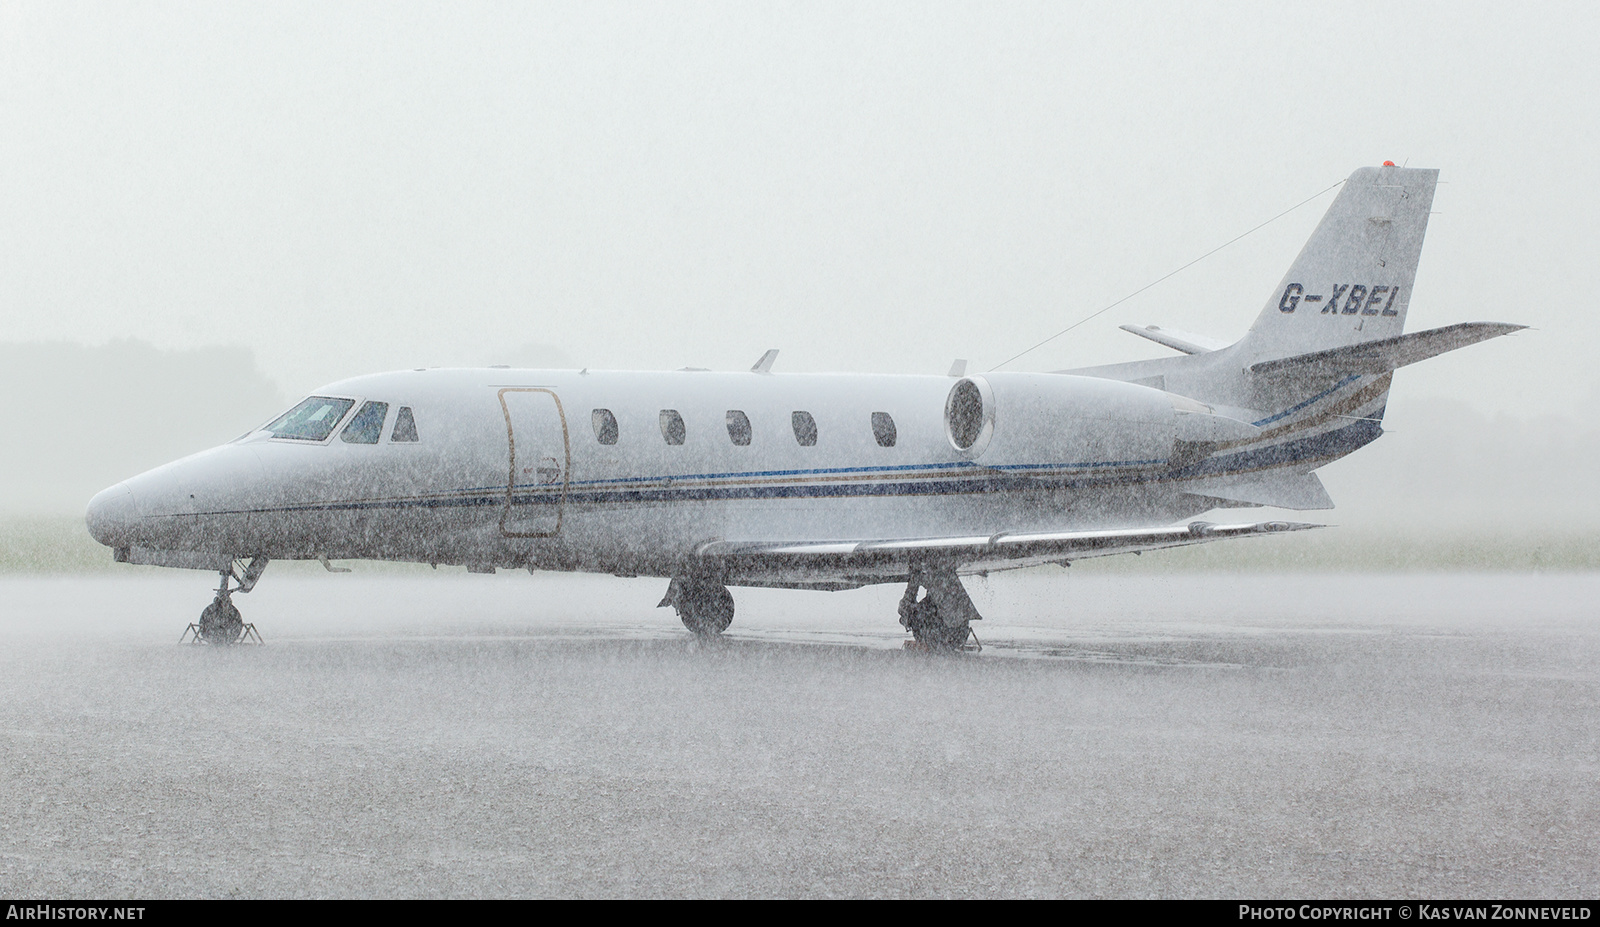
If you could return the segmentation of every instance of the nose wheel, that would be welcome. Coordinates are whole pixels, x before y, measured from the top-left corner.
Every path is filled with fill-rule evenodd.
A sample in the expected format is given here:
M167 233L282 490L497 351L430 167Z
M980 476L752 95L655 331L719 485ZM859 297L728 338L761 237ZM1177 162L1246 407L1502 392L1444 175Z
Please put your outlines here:
M237 643L248 633L252 635L259 641L253 625L247 625L229 597L219 594L202 612L198 623L191 625L197 639L207 644L226 645Z
M236 592L247 593L252 589L266 565L266 558L256 558L241 570L230 569L220 572L221 581L212 601L202 612L198 622L190 622L179 642L227 646L239 643L264 643L254 625L244 621L241 614L232 601L232 594Z

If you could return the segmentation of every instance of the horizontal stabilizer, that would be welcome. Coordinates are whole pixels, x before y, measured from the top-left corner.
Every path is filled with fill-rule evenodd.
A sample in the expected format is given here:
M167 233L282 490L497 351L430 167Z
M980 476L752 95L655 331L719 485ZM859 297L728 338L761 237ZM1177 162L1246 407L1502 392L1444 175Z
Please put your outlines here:
M1228 343L1219 340L1174 329L1153 325L1136 325L1126 324L1119 327L1124 330L1189 355L1206 353L1227 347Z
M1474 322L1464 323L1257 363L1249 368L1252 374L1304 375L1314 373L1383 375L1401 367L1486 340L1521 330L1527 326L1505 323Z
M1315 473L1268 473L1200 480L1190 483L1185 490L1189 494L1251 505L1270 506L1294 510L1329 510L1335 506Z

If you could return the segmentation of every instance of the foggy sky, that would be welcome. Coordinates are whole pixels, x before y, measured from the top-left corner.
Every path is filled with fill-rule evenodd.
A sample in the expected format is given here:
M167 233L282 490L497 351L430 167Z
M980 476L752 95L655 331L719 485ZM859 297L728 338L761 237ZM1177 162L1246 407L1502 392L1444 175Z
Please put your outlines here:
M1443 169L1407 330L1480 319L1521 322L1537 329L1406 368L1396 377L1391 417L1413 401L1451 402L1482 421L1505 415L1593 431L1600 381L1590 362L1600 331L1588 299L1597 232L1600 116L1586 95L1600 80L1588 39L1600 21L1592 6L960 4L3 4L0 14L0 342L141 340L165 350L245 346L286 398L358 372L438 364L545 363L602 368L747 367L769 346L783 349L777 369L943 373L957 356L983 371L1365 166L1388 160ZM1039 371L1168 353L1115 329L1122 322L1158 323L1231 340L1245 331L1330 201L1332 192L1006 368Z
M781 369L943 372L957 355L983 370L1346 176L1385 159L1444 170L1408 329L1481 319L1523 322L1540 330L1406 371L1399 392L1453 396L1481 409L1593 414L1595 321L1586 306L1596 233L1597 111L1583 96L1600 78L1588 41L1600 17L1588 6L970 4L47 4L0 4L0 341L141 337L164 349L247 343L289 394L356 372L431 364L498 362L501 344L549 344L580 366L745 368L767 347L783 348ZM1115 329L1122 322L1153 322L1233 339L1247 327L1331 198L1331 194L1012 366L1051 369L1162 353Z

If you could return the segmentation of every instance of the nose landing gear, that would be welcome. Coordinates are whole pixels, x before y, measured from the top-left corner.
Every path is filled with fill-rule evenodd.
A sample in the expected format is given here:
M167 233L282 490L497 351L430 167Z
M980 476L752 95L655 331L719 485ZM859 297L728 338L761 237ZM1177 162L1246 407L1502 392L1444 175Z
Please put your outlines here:
M268 562L266 558L254 558L241 569L238 561L227 570L220 571L221 581L212 602L202 612L198 622L190 623L181 638L180 642L226 646L238 643L264 643L252 622L244 622L238 609L233 605L231 597L234 592L247 593L252 590Z

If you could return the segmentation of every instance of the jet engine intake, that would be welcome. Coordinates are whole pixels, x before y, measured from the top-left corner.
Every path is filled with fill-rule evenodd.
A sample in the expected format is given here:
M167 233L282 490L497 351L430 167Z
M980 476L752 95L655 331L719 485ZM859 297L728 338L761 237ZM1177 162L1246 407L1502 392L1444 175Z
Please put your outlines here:
M1209 405L1151 387L1109 379L1059 374L1002 373L960 378L950 389L945 403L944 424L950 447L960 457L994 467L1034 468L1157 469L1186 465L1217 448L1253 439L1260 431L1251 424L1218 414Z

